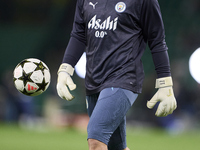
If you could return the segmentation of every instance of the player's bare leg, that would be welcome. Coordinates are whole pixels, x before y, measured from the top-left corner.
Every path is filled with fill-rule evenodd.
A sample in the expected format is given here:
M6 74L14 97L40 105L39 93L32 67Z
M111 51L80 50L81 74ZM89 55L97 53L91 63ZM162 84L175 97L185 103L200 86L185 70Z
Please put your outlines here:
M127 147L124 149L122 150L131 150Z
M107 145L97 140L93 139L88 139L89 150L108 150L107 147Z

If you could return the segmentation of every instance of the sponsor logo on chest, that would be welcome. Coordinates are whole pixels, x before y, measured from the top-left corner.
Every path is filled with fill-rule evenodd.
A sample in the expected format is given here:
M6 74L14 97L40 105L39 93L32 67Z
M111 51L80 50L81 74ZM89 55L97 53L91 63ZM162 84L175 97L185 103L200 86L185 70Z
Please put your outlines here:
M114 18L116 19L111 20L111 16L108 17L104 20L99 19L98 20L97 15L94 15L90 21L88 23L88 29L92 29L99 30L97 29L104 30L114 30L112 31L116 30L118 21L118 17Z

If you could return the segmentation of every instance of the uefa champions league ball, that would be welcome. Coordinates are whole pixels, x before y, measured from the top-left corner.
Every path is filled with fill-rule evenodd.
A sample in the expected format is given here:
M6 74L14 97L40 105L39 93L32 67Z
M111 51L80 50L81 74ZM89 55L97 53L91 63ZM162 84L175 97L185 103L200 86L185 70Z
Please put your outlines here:
M30 58L22 61L16 66L14 70L13 75L14 84L17 90L22 93L29 96L36 96L42 94L48 87L50 83L50 80L51 78L49 69L45 63L38 59L34 58Z

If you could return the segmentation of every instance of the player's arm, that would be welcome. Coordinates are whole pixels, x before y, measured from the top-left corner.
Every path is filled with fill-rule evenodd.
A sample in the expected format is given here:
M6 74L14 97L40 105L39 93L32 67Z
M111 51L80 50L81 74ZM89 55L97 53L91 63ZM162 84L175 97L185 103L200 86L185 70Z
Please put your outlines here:
M80 58L84 51L86 46L85 27L82 14L82 10L83 0L78 0L76 6L76 10L74 19L73 28L71 33L71 37L68 44L67 48L66 48L62 63L59 68L58 72L57 87L56 85L58 95L62 98L67 100L71 100L74 98L70 93L68 89L73 90L77 87L76 86L73 81L71 77L72 76L73 76L74 71L74 67Z
M143 30L143 34L144 36L146 41L147 41L152 54L152 57L154 62L155 68L157 75L156 84L155 88L159 89L158 90L151 100L147 102L147 107L149 108L153 108L157 102L160 102L156 112L156 116L161 117L166 116L173 113L177 106L173 91L173 84L170 70L170 66L166 43L165 41L165 37L164 26L163 22L159 5L157 0L144 0L143 3L142 8L141 23Z

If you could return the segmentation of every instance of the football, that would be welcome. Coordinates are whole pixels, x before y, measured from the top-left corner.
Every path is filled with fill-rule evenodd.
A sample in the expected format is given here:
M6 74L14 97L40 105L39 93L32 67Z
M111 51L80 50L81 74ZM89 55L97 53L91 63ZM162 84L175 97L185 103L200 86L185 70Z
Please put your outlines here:
M36 96L42 94L48 87L50 83L51 76L50 75L50 71L46 64L40 60L35 58L30 58L22 61L16 66L14 70L13 75L14 84L17 90L22 93L29 96Z

